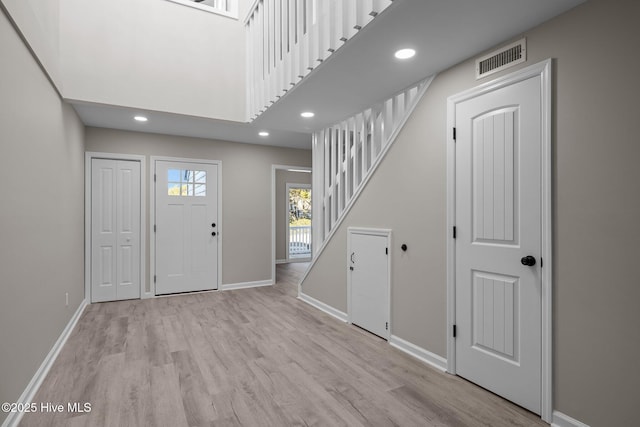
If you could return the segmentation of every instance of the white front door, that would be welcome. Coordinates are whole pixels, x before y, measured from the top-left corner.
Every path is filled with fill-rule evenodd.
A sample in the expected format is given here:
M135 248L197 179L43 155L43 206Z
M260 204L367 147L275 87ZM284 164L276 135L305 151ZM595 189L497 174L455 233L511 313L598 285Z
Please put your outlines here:
M92 159L91 168L91 302L98 302L140 298L140 211L141 207L140 190L140 162L104 159Z
M155 164L156 184L155 196L156 234L155 243L156 295L195 291L218 289L218 245L220 228L218 222L218 164L165 161L157 160Z
M462 376L536 413L541 412L541 206L542 187L541 172L542 141L541 122L541 76L536 76L456 104L455 117L457 136L455 147L456 192L455 289L457 337L455 343L457 373Z
M349 259L350 291L349 316L350 322L386 339L388 338L389 307L389 276L388 253L388 235L380 234L364 231L356 231L349 229Z

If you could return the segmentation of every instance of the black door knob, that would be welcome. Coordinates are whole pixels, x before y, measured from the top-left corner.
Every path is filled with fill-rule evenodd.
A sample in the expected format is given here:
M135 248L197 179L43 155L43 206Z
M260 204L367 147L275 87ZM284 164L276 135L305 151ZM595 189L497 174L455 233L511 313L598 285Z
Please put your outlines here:
M212 236L216 236L216 232L215 231L211 233Z
M533 266L536 264L536 260L535 257L529 255L521 258L521 263L526 266Z
M214 228L217 226L215 225L217 224L213 223L210 225Z

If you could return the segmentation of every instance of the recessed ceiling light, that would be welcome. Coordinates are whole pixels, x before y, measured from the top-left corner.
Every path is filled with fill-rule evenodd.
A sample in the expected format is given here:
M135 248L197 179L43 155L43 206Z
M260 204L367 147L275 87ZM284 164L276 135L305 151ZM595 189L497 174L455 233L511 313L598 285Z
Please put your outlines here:
M135 116L134 118L135 120L140 122L144 122L148 121L148 118L143 116Z
M260 131L258 134L259 136L264 137L269 136L269 132L265 131Z
M300 113L302 114L300 115L305 118L309 118L314 117L315 114L312 112L308 111Z
M411 58L416 55L416 51L413 49L408 48L404 49L401 49L395 52L395 57L399 59L407 59Z

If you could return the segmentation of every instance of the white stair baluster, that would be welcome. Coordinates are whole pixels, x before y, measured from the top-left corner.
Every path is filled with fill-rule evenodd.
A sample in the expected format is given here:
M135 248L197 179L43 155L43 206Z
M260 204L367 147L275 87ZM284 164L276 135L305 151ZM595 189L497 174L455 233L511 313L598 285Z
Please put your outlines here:
M337 150L337 177L336 181L338 186L337 189L337 206L338 216L342 212L344 205L344 184L343 180L344 162L343 152L344 146L344 140L343 125L341 124L336 127L337 135L337 142L336 146Z

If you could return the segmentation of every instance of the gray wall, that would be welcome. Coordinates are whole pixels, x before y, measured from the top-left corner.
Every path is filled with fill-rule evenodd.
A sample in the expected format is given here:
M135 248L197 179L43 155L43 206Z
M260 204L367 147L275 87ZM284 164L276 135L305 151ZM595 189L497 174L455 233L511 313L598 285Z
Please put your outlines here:
M24 36L28 40L30 49L37 55L39 62L43 64L49 76L59 89L61 84L60 67L60 49L59 24L60 4L61 0L0 0L2 7L6 9Z
M222 222L220 230L222 234L222 284L231 284L271 279L271 168L273 164L281 164L309 167L311 163L311 151L221 141L94 128L86 128L86 151L145 155L147 159L147 169L151 168L149 155L217 160L222 161ZM149 240L147 240L147 278L149 278ZM147 192L152 190L148 175L146 181ZM147 216L152 213L147 196Z
M64 97L69 99L244 122L246 118L245 109L245 28L242 22L247 12L249 0L240 0L240 21L164 0L112 0L101 2L88 2L84 0L59 0L60 4L60 47Z
M640 345L637 328L640 323L640 281L635 267L640 256L640 184L640 150L637 127L640 61L635 54L640 37L637 20L640 15L640 3L632 0L593 0L524 34L528 44L528 61L523 66L554 57L553 153L554 229L554 408L592 426L623 426L636 425L640 369L636 368ZM341 310L346 310L346 226L388 227L393 229L392 326L394 334L441 356L446 356L445 190L446 98L478 84L474 78L474 61L468 61L438 75L372 180L303 284L304 292ZM410 249L404 254L398 248L404 242Z
M245 50L245 29L243 22L251 4L250 0L239 0L239 20L217 15L165 0L112 0L105 2L88 2L81 0L0 0L29 42L30 46L65 99L92 102L243 122L246 120L245 107L245 54L237 54Z
M72 109L63 103L4 14L0 12L0 51L3 55L0 71L0 178L3 188L0 204L0 357L0 402L15 402L21 394L84 298L84 163L83 126ZM65 293L69 293L69 305L65 307ZM0 424L7 415L0 412Z
M288 226L288 197L286 187L286 183L301 184L311 184L311 173L293 172L282 170L276 170L276 260L285 260L287 257L286 227Z

